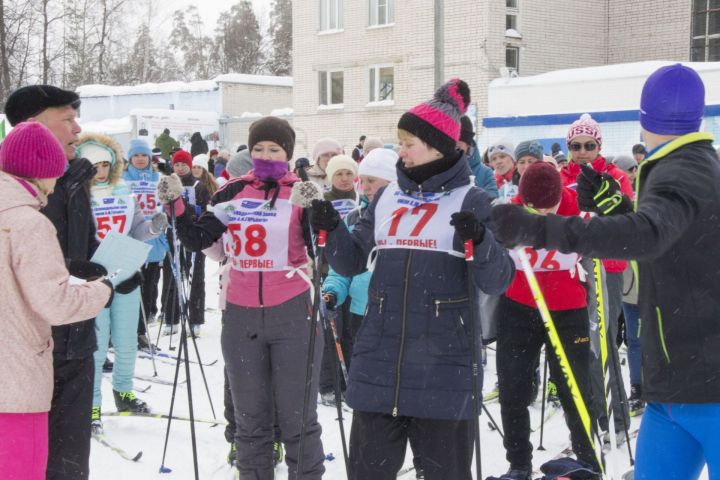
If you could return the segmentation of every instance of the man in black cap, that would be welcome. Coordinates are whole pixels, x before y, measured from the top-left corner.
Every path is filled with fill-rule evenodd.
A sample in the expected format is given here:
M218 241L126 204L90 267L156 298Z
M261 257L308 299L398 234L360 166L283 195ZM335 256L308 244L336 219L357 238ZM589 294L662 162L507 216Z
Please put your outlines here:
M96 231L90 205L89 180L94 176L95 170L88 160L76 158L76 146L81 129L76 120L80 99L76 93L47 85L36 85L19 88L12 93L5 104L5 115L12 126L25 121L37 121L48 127L62 145L69 163L66 173L59 179L42 212L51 220L56 229L59 242L72 275L86 277L78 268L101 276L103 268L88 261L97 247ZM90 430L94 371L93 353L96 347L94 318L74 324L52 327L54 346L54 389L49 419L49 452L46 479L59 480L83 480L89 477Z
M632 153L634 158L638 165L643 162L647 154L647 151L644 145L639 143L640 144L635 144L632 148Z
M351 155L353 159L354 160L359 163L362 160L363 156L363 148L366 137L365 135L361 135L358 143L353 150Z

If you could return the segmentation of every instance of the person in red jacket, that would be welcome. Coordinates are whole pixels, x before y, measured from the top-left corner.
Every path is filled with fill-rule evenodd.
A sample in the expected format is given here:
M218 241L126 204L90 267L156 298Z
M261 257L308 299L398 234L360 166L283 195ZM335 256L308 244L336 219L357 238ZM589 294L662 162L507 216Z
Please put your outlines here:
M563 185L575 189L577 185L577 179L583 164L589 164L597 172L606 178L611 177L619 184L621 193L631 201L634 197L634 191L629 176L614 164L607 162L601 154L602 140L600 125L586 112L570 126L566 139L571 160L566 167L561 170ZM607 316L607 338L614 339L618 330L618 320L622 311L623 271L629 266L627 261L606 259L602 262L606 272ZM605 403L604 386L599 356L594 354L591 359L591 386L594 400L592 408L602 430L607 432L609 428ZM611 401L616 432L624 432L624 426L630 424L628 410L622 405L627 405L627 396L623 382L615 378L615 369L610 367ZM609 342L608 350L613 362L619 362L616 342ZM596 339L593 339L594 353L597 353L596 345ZM618 439L620 444L624 439L619 434ZM591 330L597 334L597 329Z
M516 253L510 252L516 263L516 272L512 283L499 302L497 336L497 368L502 422L505 434L504 445L510 470L499 478L503 480L530 480L532 472L532 445L530 441L530 419L528 408L532 393L532 381L542 345L546 344L546 352L554 352L545 331L543 322ZM563 254L555 250L537 250L525 248L549 308L581 392L585 398L589 398L589 361L590 357L589 324L585 289L580 281L577 269L580 258L577 254ZM576 192L561 185L560 175L552 164L539 161L528 166L520 180L519 195L512 201L523 205L540 215L551 213L566 216L579 215ZM593 450L587 438L566 382L558 382L558 394L564 410L573 445L573 450L580 459L598 469ZM564 378L558 359L554 353L549 353L548 358L550 370L554 378Z

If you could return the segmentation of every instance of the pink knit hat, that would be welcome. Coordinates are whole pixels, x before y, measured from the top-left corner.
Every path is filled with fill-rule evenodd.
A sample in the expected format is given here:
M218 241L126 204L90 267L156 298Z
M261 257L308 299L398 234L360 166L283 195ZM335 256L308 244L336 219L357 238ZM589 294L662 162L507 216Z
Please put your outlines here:
M56 138L43 124L36 122L23 122L16 125L5 139L0 147L0 169L7 173L21 178L32 179L59 178L64 174L67 164L66 156L60 143Z
M312 160L316 163L318 158L322 155L326 153L333 153L334 155L338 155L343 153L342 147L338 141L334 139L330 138L324 138L319 140L318 140L313 149L312 156Z
M568 132L566 139L568 145L574 139L579 136L588 136L594 138L600 146L602 143L602 138L599 124L587 113L583 113L581 117L572 124Z

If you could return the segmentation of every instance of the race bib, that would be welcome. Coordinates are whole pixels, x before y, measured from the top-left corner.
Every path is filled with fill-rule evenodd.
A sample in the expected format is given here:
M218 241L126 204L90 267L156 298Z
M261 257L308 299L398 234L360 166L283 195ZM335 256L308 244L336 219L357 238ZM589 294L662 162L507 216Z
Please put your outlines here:
M93 214L96 221L96 236L101 242L109 231L113 230L121 234L128 234L132 226L134 211L134 199L131 195L120 196L108 195L110 196L97 197L93 196L91 201Z
M126 181L126 182L133 193L136 201L146 220L151 219L153 215L161 210L160 206L157 201L157 188L158 182L139 180L137 181Z
M579 255L575 253L564 254L556 250L549 250L542 249L536 250L530 247L523 248L528 258L534 272L569 271L575 268L580 259ZM522 266L515 250L509 250L509 253L515 264L518 271L522 271Z
M187 203L191 206L195 206L197 204L195 188L195 185L191 186L183 186L183 197Z
M408 195L401 190L395 181L386 188L375 208L375 240L377 249L392 248L416 249L443 252L458 256L463 256L462 252L458 252L453 249L453 242L455 231L449 224L452 214L461 210L463 201L471 186L469 185L445 192L434 193L430 192Z
M231 260L232 267L237 270L244 271L275 271L286 270L288 266L288 245L292 206L288 200L282 199L276 199L273 209L269 207L271 200L253 199L239 199L216 205L214 209L214 215L228 227L223 236L224 251Z
M343 199L339 200L335 200L331 202L333 206L340 216L342 220L353 210L357 208L357 202L353 199Z

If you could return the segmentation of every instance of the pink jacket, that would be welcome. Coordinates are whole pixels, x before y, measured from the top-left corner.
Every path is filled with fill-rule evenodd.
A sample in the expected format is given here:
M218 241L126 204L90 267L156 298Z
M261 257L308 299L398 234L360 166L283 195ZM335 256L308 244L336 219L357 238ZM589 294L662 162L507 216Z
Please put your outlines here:
M53 389L53 349L51 326L81 321L96 316L108 301L110 289L98 281L72 286L68 283L69 276L53 225L39 210L40 202L16 178L0 172L0 333L0 413L32 413L49 411Z
M247 272L231 269L229 284L227 292L227 301L233 304L246 307L261 307L260 296L262 296L262 305L270 307L281 304L305 291L309 290L309 283L301 277L300 271L304 272L308 261L301 223L303 210L299 207L293 205L292 210L288 242L288 257L290 266L295 267L299 270L288 279L287 272L278 272L268 271L260 273L255 271ZM265 199L266 192L258 189L264 184L256 178L251 171L240 179L247 184L235 198ZM279 182L281 189L277 198L289 200L292 189L292 185L299 180L292 172L288 172Z

